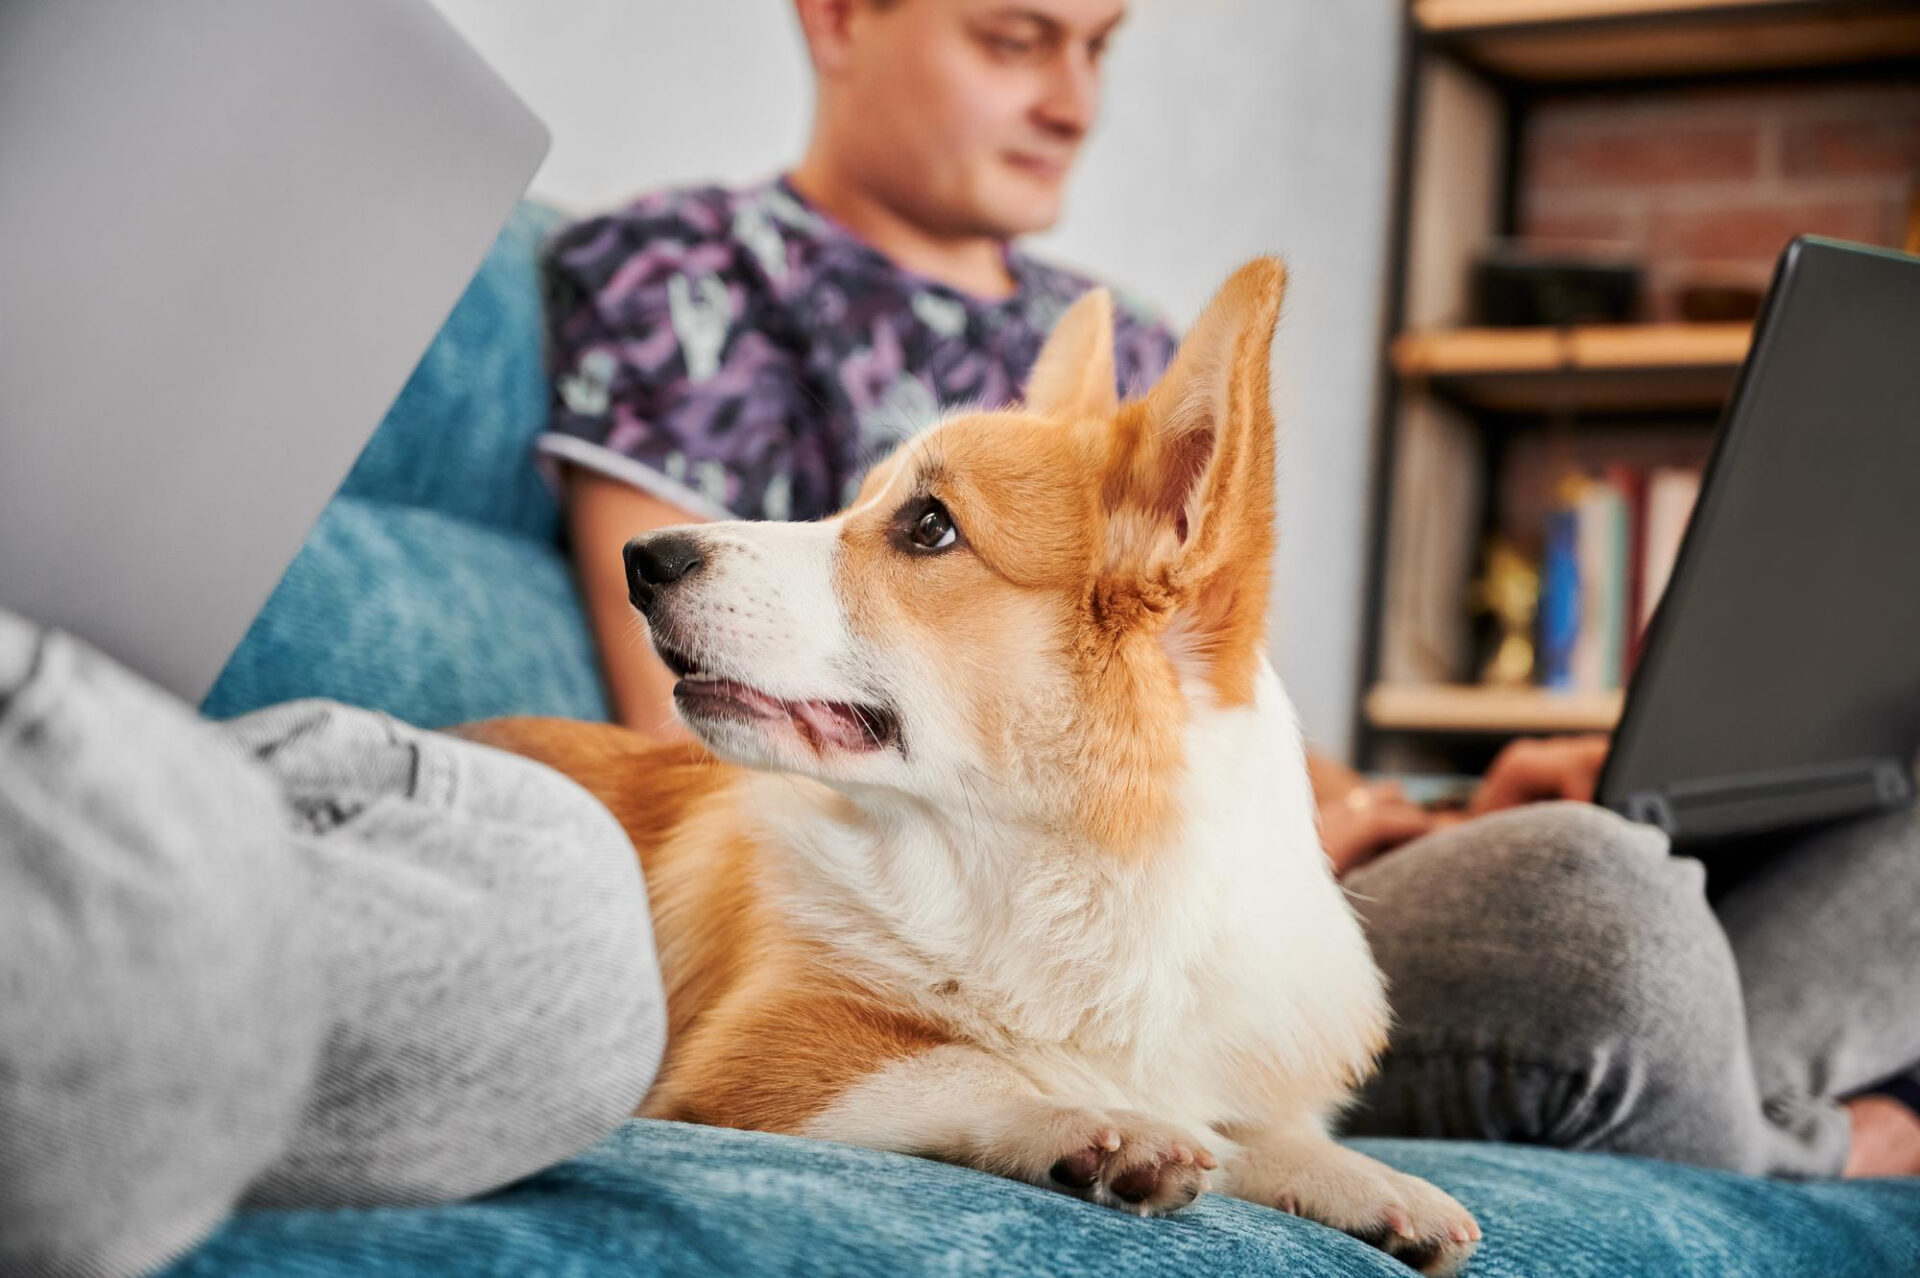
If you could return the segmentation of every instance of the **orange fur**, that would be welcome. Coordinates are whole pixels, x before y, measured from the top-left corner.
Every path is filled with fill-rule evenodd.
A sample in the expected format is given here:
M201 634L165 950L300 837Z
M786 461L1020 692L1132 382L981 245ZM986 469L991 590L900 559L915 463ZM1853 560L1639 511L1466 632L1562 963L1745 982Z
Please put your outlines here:
M936 1027L887 1008L816 960L816 952L786 927L767 899L734 792L742 773L691 743L662 746L622 727L522 717L463 725L456 734L538 760L563 772L594 794L621 823L641 857L666 989L669 1020L667 1053L657 1082L638 1112L646 1116L773 1131L795 1131L851 1083L894 1059L945 1042Z

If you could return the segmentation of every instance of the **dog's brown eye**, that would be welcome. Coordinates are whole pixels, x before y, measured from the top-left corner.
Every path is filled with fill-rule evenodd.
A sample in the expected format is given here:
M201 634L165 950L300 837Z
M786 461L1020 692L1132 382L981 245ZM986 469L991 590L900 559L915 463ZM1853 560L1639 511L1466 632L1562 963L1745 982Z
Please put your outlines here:
M930 501L914 520L909 531L909 539L915 546L928 550L946 549L957 541L957 534L948 511L938 501Z

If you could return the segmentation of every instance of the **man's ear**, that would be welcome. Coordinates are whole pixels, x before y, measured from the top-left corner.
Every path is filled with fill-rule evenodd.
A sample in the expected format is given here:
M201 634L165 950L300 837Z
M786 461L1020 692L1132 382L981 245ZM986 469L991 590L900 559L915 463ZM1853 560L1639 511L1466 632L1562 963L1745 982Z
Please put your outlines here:
M1250 698L1264 635L1274 541L1275 435L1268 382L1271 347L1285 285L1285 269L1275 258L1258 258L1241 267L1221 288L1182 343L1171 368L1143 402L1121 413L1123 445L1119 470L1107 482L1111 562L1134 580L1169 618L1163 641L1184 660L1194 661L1226 705Z
M1113 309L1111 296L1105 288L1087 292L1059 319L1046 341L1030 373L1025 392L1025 403L1029 411L1043 416L1069 418L1111 416L1118 408L1113 349Z
M850 52L850 25L855 16L853 11L857 0L795 0L796 13L817 75L835 75L846 67Z

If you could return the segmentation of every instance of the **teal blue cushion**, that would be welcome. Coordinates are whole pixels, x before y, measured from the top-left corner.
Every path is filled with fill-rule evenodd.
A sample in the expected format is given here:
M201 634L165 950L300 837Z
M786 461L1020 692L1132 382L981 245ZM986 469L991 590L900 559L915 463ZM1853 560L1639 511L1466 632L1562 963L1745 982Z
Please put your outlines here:
M593 646L561 538L559 507L531 465L531 443L545 425L548 403L536 258L541 239L560 220L553 211L522 204L234 653L201 707L211 717L227 717L280 701L318 695L377 709L429 728L502 714L529 713L601 720L610 717Z
M1296 1274L1408 1278L1410 1271L1350 1237L1277 1211L1215 1196L1170 1219L1145 1220L995 1177L901 1156L757 1133L636 1120L589 1153L482 1201L434 1208L242 1213L166 1278L212 1278L257 1273L354 1278L417 1276L766 1275L1164 1275L1190 1278ZM1468 1272L1486 1278L1542 1278L1546 1276L1725 1275L1731 1278L1875 1278L1920 1273L1920 1184L1894 1181L1794 1184L1617 1157L1514 1147L1405 1141L1360 1141L1356 1146L1448 1189L1477 1214L1488 1236Z
M432 510L339 496L332 501L202 707L217 718L261 705L315 695L386 711L409 722L432 728L504 714L554 714L601 720L607 716L591 641L581 618L569 563L558 546Z

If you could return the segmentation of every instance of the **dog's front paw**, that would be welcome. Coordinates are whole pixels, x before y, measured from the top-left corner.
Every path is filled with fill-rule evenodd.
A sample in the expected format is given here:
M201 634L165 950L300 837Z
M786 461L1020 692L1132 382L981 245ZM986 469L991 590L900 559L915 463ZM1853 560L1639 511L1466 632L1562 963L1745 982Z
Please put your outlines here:
M1107 1206L1144 1215L1163 1215L1190 1205L1206 1189L1208 1173L1219 1164L1202 1143L1172 1125L1133 1111L1050 1107L1032 1115L1006 1138L1013 1147L1002 1152L1021 1178Z
M1331 1225L1393 1255L1420 1273L1438 1278L1459 1273L1477 1246L1482 1232L1471 1214L1449 1195L1424 1181L1377 1164L1364 1168L1344 1168L1322 1175L1307 1174L1294 1186L1282 1192L1274 1206Z
M1237 1196L1266 1204L1341 1230L1393 1255L1420 1273L1441 1278L1459 1273L1476 1248L1482 1232L1471 1214L1449 1195L1429 1183L1323 1139L1256 1142L1230 1169L1231 1189Z

